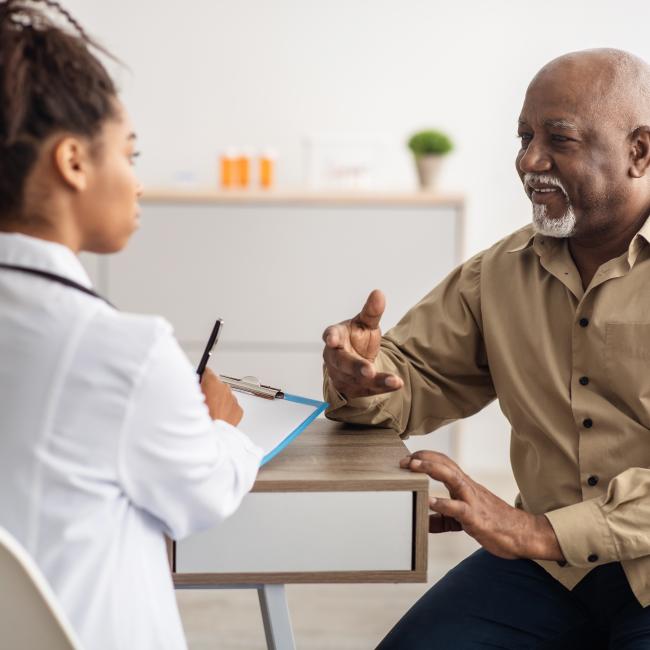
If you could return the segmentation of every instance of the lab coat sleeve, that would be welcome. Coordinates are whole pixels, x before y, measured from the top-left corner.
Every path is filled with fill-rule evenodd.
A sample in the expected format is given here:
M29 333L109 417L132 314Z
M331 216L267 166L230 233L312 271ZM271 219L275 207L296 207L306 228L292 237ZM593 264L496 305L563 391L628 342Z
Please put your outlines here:
M196 373L174 338L168 325L161 321L157 334L135 383L120 436L118 465L120 481L127 495L135 504L160 520L169 536L177 539L219 523L235 511L243 498L253 485L263 453L246 435L224 421L211 419L201 391Z

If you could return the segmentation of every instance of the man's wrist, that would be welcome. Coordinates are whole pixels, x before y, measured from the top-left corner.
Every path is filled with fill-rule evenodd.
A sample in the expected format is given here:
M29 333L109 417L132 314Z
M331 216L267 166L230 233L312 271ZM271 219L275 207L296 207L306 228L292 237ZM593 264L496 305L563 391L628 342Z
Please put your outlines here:
M521 556L529 559L563 561L565 559L554 530L548 519L543 515L530 515L531 528L530 535L527 536L526 553Z

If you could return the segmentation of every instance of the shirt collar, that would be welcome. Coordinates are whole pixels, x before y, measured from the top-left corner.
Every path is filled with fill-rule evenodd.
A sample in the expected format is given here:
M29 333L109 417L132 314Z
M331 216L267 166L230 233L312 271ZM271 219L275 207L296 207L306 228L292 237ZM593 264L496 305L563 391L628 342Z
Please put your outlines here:
M17 233L8 233L0 232L0 262L15 265L28 267L56 274L76 282L87 288L92 286L89 276L78 258L72 250L61 244Z
M566 241L564 238L557 238L545 236L538 233L528 231L527 236L520 245L508 250L507 253L516 253L527 249L532 246L540 257L563 246ZM634 266L639 254L646 244L650 243L650 215L646 220L643 225L635 235L629 245L627 259L630 269Z
M528 248L532 245L533 241L537 234L533 232L534 233L529 233L527 237L523 241L520 245L506 251L508 253L514 253L522 251Z
M555 252L565 244L566 240L564 239L545 236L533 231L532 226L528 226L521 233L525 238L520 244L513 248L508 250L507 253L515 253L526 250L532 247L540 257L549 255Z
M648 217L642 226L633 238L628 249L628 262L631 268L633 267L641 251L650 241L650 217Z

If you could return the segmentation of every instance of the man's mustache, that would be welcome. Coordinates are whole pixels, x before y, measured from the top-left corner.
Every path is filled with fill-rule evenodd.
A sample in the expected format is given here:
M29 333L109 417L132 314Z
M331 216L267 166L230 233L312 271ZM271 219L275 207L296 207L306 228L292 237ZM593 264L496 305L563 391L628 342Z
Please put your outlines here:
M555 187L559 189L568 200L568 194L560 179L553 175L549 174L526 173L524 176L524 185L529 194L533 190L542 187Z

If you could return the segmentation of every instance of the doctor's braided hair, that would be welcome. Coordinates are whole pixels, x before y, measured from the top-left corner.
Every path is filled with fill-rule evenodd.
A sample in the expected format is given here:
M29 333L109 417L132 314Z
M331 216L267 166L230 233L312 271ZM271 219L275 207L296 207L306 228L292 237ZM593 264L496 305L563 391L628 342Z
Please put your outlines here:
M0 0L0 219L20 217L25 181L37 158L40 146L45 139L57 132L67 132L92 138L98 134L105 120L115 116L116 88L107 71L92 50L112 56L91 39L79 24L59 3L52 0Z

